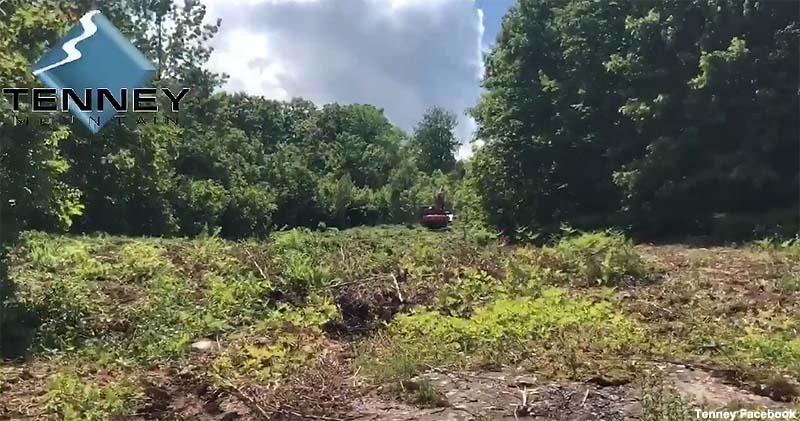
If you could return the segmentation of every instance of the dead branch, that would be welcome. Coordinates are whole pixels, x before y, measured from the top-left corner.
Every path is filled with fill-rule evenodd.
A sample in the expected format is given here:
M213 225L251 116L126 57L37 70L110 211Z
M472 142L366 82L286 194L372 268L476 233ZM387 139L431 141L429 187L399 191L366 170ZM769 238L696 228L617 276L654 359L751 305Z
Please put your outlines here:
M244 392L230 381L226 379L220 379L223 383L226 389L227 389L238 399L249 408L265 419L271 419L270 414L263 408L253 399Z
M398 282L396 277L393 272L391 275L398 297L400 303L404 303L404 301Z
M270 413L259 404L256 400L249 396L243 391L227 379L221 379L226 389L246 406L263 418L268 420L273 418ZM284 406L284 408L277 408L270 406L270 409L275 413L279 413L296 417L303 419L314 419L324 421L346 421L343 419L310 414L304 414L289 406Z
M256 268L261 276L266 280L269 280L265 272L253 256L249 249L245 248L245 252Z

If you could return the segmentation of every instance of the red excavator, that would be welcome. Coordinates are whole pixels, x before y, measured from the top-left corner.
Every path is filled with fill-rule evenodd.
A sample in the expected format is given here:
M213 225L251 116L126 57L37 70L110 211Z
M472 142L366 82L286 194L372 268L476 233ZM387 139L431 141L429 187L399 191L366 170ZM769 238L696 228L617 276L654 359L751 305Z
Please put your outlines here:
M448 228L453 219L453 214L446 208L444 191L441 188L436 194L434 200L434 206L423 206L420 213L420 223L425 227L432 230L439 230Z

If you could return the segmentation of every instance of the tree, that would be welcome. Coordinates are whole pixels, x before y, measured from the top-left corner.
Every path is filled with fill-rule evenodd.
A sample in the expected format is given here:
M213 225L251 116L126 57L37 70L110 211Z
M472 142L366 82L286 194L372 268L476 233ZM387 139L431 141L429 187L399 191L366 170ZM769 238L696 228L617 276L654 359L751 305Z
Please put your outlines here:
M798 176L798 78L798 9L791 3L737 0L671 0L656 3L576 0L520 0L505 18L495 47L486 58L485 94L472 112L478 123L478 136L488 143L476 156L475 174L490 222L508 232L527 227L552 231L565 222L583 229L616 226L651 235L709 232L714 213L762 212L775 208L797 206Z
M20 232L33 220L38 219L52 230L61 230L69 227L73 218L81 214L80 192L67 184L64 176L71 166L62 153L61 147L69 138L67 129L57 124L43 126L36 123L20 124L27 119L35 119L29 111L13 112L6 101L0 101L0 357L13 356L24 349L28 330L35 321L22 305L16 301L14 283L8 278L7 254L17 241ZM26 65L45 50L44 40L57 36L65 30L65 16L50 4L43 2L35 4L10 3L3 6L7 15L0 23L0 31L4 34L0 41L0 87L33 86L33 80Z
M437 169L446 173L451 171L455 168L456 160L455 156L459 143L454 134L457 123L455 115L440 107L434 107L427 110L422 119L416 127L412 139L417 159L417 164L421 171L430 174Z
M153 83L171 87L192 86L192 94L181 111L178 125L161 121L139 124L135 115L109 125L96 136L79 126L14 126L12 116L3 109L0 131L3 165L2 203L4 244L10 246L19 231L27 229L54 231L68 228L77 233L100 231L117 235L192 236L207 230L236 238L268 235L275 228L332 224L343 228L358 224L412 221L420 204L430 202L433 188L456 181L464 172L454 171L454 116L440 109L432 109L421 123L416 136L423 148L410 147L407 134L392 124L381 109L365 104L318 106L306 100L276 101L245 94L232 94L218 91L226 77L202 69L212 50L207 44L220 24L204 25L205 8L199 1L147 0L94 2L90 0L46 0L35 6L13 7L10 20L1 23L8 34L0 43L4 54L0 60L0 80L6 86L37 86L26 67L86 11L96 6L160 68L160 77ZM418 170L423 156L429 162L427 175Z

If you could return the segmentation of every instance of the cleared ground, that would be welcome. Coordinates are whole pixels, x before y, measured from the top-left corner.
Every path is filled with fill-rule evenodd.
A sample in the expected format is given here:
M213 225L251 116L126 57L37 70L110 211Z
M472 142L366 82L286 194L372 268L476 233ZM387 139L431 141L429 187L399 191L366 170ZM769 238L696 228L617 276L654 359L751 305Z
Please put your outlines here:
M29 234L14 256L13 275L20 289L15 349L2 345L8 356L28 350L27 357L5 362L0 371L0 418L105 419L492 419L619 419L670 420L695 419L693 408L796 408L800 375L800 246L764 242L739 248L637 245L610 233L575 235L547 247L514 247L488 243L458 230L442 233L391 227L317 233L296 230L276 235L268 242L233 243L213 238L182 240L65 237Z

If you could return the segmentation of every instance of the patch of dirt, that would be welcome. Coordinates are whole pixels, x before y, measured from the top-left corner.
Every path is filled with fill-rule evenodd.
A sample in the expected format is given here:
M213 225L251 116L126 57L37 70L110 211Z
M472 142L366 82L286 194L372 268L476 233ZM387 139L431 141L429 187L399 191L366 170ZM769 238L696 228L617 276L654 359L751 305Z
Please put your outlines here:
M331 326L329 333L336 333L338 337L345 338L349 336L356 337L369 333L376 325L390 320L408 305L400 300L401 295L397 291L392 280L380 277L370 282L356 283L342 287L337 291L335 300L342 314L342 320L341 325Z
M35 364L16 362L0 362L0 420L33 419L42 416L41 408L45 402L47 381L50 375L51 367L40 363Z
M740 407L781 409L786 404L737 387L710 371L674 365L667 368L669 372L668 376L679 392L686 398L706 408Z
M418 378L427 380L446 397L449 406L438 408L416 408L410 405L382 400L378 395L369 396L354 405L354 420L477 420L481 419L502 420L529 419L534 420L567 420L624 420L636 415L638 410L633 387L626 385L604 387L590 383L556 383L525 376L514 370L474 372L450 372L438 370L426 373Z
M378 392L363 397L353 404L353 411L346 419L363 420L414 420L429 421L452 420L464 421L475 420L562 420L566 421L587 420L634 420L642 418L641 388L634 384L609 384L601 382L555 382L524 375L517 370L507 369L502 371L456 372L433 370L417 377L415 381L428 380L447 400L447 406L436 408L421 408L391 399ZM672 364L650 368L663 374L665 383L674 387L676 391L686 399L708 409L739 407L782 409L791 406L734 386L711 371Z
M250 415L249 409L237 399L229 394L215 389L208 383L185 372L180 372L174 369L165 368L148 372L141 380L146 397L145 402L136 412L138 420L230 420L247 419Z

